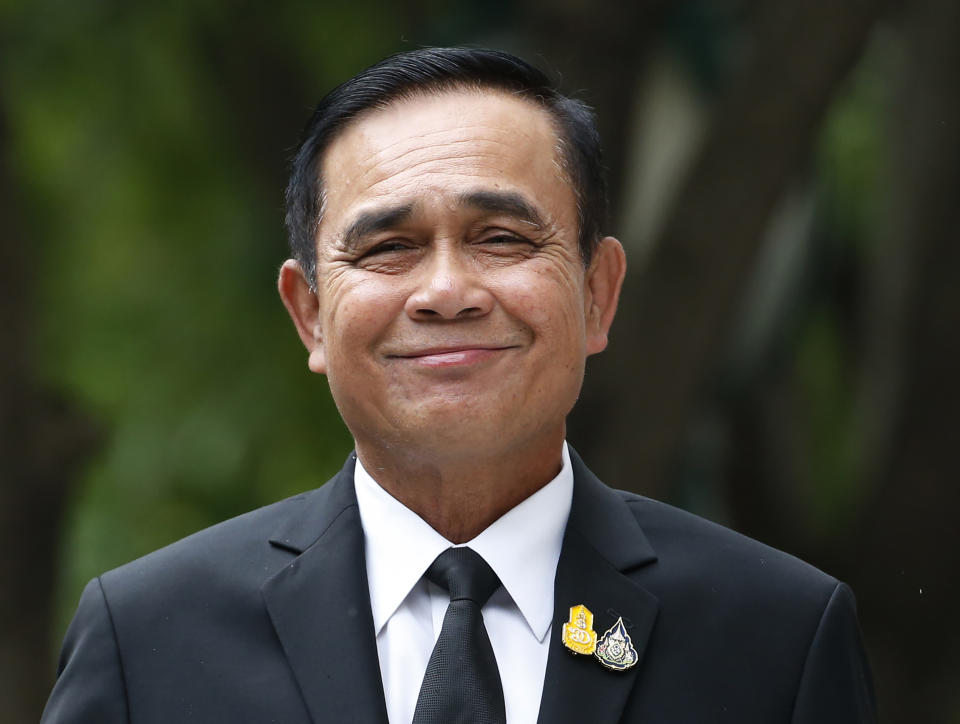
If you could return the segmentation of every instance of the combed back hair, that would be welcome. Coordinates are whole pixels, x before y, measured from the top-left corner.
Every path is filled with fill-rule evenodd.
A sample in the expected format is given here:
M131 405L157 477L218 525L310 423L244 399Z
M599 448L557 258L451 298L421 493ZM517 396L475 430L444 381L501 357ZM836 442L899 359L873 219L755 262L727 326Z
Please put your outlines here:
M606 184L599 138L593 111L580 101L564 96L544 73L516 56L494 50L462 48L423 48L393 55L368 68L330 91L314 110L292 162L291 175L286 191L286 223L292 255L300 265L311 286L315 288L317 275L316 236L325 208L325 180L322 176L322 156L341 130L365 112L382 108L397 100L424 93L439 93L460 88L502 91L524 98L545 110L551 118L558 137L558 161L573 189L577 204L579 252L584 265L589 265L606 221L607 205Z

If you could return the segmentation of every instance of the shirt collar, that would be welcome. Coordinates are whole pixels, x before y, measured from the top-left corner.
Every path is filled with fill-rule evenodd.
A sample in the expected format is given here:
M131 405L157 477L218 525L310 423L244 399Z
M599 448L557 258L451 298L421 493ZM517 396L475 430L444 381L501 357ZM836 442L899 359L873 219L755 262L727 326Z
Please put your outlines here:
M554 479L498 519L476 537L465 544L480 554L494 570L535 636L540 640L547 635L553 616L554 579L572 499L573 474L566 442L562 449L562 469ZM453 545L415 513L390 495L373 479L358 460L355 469L354 480L365 541L365 555L374 626L377 636L440 552Z

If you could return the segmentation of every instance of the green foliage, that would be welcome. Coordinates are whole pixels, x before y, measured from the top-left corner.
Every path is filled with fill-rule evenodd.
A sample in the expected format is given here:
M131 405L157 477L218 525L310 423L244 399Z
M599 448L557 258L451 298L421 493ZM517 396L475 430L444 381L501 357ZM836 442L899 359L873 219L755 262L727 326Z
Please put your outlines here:
M70 614L83 583L90 577L219 520L322 483L341 463L351 444L322 379L307 373L304 353L275 293L275 273L285 254L282 220L283 165L309 110L325 89L360 66L397 48L399 35L393 10L385 3L368 0L347 4L286 3L271 7L211 0L165 3L73 2L42 0L3 5L8 45L2 79L15 151L14 164L25 192L36 273L42 378L78 401L104 430L103 444L78 487L63 544L61 620ZM275 91L288 101L282 108L251 101ZM247 77L244 72L290 69L299 72Z
M857 395L861 391L860 320L861 289L847 289L853 279L820 279L820 291L833 290L807 310L807 319L798 341L795 382L802 404L810 526L827 538L852 517L866 492L864 479L862 402ZM882 206L887 190L886 127L890 100L889 77L894 48L889 47L889 39L881 37L871 48L836 98L821 132L816 157L819 191L820 234L826 239L820 276L836 277L841 266L853 267L863 274L886 219Z
M801 337L796 362L796 385L800 395L805 448L807 452L805 470L807 495L805 500L810 517L808 523L815 532L826 537L849 517L861 491L860 463L857 446L856 404L846 343L835 319L825 307L812 314Z
M831 109L822 131L816 157L818 173L823 189L824 210L835 235L858 244L867 244L879 236L881 220L886 217L880 206L887 192L887 170L888 128L884 125L889 117L891 78L896 72L897 48L892 37L879 36L848 81Z

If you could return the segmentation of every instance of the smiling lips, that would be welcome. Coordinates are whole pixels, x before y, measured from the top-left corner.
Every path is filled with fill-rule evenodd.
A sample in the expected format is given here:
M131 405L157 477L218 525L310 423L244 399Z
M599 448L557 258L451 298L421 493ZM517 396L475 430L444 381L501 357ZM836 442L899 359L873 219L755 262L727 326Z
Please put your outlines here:
M467 366L491 360L508 349L512 349L513 345L498 346L469 344L463 345L436 347L389 355L389 358L407 360L426 367L437 368Z

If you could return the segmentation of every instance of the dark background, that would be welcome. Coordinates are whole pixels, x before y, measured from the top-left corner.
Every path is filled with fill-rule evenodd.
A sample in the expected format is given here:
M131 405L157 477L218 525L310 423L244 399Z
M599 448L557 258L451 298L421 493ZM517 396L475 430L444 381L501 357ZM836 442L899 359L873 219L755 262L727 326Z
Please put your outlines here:
M960 3L954 1L810 0L571 0L276 2L229 1L5 0L0 11L0 713L9 724L35 723L53 680L56 650L82 586L90 577L219 520L321 483L338 468L351 445L322 380L307 373L305 354L275 294L275 274L285 255L282 201L286 162L312 106L328 88L390 52L426 45L477 44L515 51L561 78L564 89L597 107L608 155L614 211L611 229L629 249L628 285L608 352L590 361L583 398L570 423L570 439L607 483L674 502L809 560L854 585L885 722L960 722L958 411L960 407L960 246L957 204L960 187Z

